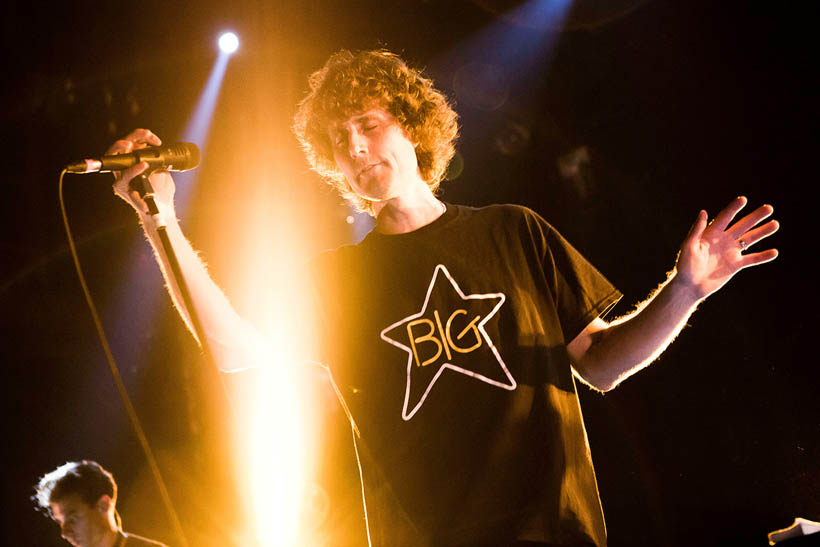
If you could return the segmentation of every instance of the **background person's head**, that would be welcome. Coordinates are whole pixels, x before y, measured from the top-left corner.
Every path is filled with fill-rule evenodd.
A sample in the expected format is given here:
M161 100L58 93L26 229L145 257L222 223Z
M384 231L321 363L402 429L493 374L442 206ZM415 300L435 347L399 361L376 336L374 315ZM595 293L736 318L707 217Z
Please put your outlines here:
M422 76L420 72L410 67L396 55L386 50L363 51L356 53L343 50L331 56L322 68L309 77L310 93L301 101L294 119L294 130L313 169L321 175L358 209L373 214L373 203L355 193L334 161L333 148L328 132L332 125L375 106L382 107L394 117L414 144L420 173L432 191L436 191L455 152L455 142L458 135L457 115L443 94L434 88L432 81Z
M91 547L98 544L104 537L117 532L116 515L117 486L112 475L96 462L85 460L77 462L69 462L44 475L37 484L34 498L38 506L60 525L62 537L74 545L82 547Z

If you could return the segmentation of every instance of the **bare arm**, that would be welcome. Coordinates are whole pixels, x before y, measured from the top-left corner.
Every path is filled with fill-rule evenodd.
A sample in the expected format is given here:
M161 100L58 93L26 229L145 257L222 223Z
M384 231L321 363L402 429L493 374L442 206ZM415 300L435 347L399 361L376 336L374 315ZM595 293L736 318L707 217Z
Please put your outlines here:
M219 368L226 371L260 365L267 352L261 336L251 325L237 314L222 291L210 277L205 265L184 236L177 220L173 200L175 186L170 174L164 171L152 174L150 180L155 193L155 201L160 214L155 217L149 215L146 204L136 191L129 189L129 181L146 170L147 164L140 164L122 172L117 176L114 188L115 193L127 202L136 210L146 235L153 248L172 300L189 329L193 332L190 314L184 304L176 281L170 273L171 267L160 242L157 227L164 224L179 263L214 358ZM150 145L158 145L162 143L157 136L145 129L137 129L126 137L114 143L108 150L108 154L125 153Z
M602 391L611 390L628 377L647 366L661 354L682 329L700 302L718 290L741 269L771 261L778 255L776 249L744 254L747 248L777 231L779 224L773 220L757 226L774 212L770 205L762 206L730 225L735 216L746 204L746 198L740 197L734 200L707 225L707 212L701 211L681 247L676 266L665 283L633 312L610 323L597 318L568 345L568 351L581 378L593 387Z

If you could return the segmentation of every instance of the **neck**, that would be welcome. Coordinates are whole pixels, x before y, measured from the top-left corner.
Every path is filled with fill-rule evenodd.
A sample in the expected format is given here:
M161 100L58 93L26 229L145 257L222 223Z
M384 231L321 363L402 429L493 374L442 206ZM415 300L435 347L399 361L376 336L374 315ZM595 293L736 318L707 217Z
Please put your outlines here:
M422 190L409 196L402 196L379 202L374 205L376 213L376 231L385 234L397 234L411 232L431 223L440 217L445 212L445 205L437 199L425 184Z
M107 529L98 540L94 543L94 547L113 547L118 539L119 531L112 529Z
M119 529L116 523L116 520L113 513L107 514L107 525L97 543L95 543L95 547L112 547L116 544L119 534Z

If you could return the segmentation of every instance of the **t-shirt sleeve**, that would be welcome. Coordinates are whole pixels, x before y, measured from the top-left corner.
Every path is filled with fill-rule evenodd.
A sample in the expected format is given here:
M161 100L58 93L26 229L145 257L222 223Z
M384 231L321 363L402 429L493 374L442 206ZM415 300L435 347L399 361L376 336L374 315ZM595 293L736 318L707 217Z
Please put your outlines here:
M554 228L534 212L530 212L527 220L530 233L541 256L541 263L550 287L565 340L568 344L590 323L597 317L604 317L623 295Z

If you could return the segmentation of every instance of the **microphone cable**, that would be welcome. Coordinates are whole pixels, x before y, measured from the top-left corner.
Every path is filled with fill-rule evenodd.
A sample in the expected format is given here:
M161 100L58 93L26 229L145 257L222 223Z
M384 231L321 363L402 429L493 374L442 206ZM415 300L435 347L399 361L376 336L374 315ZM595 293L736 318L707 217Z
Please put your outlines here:
M112 375L130 421L135 431L161 495L162 500L168 513L174 530L182 547L189 545L174 507L152 450L123 382L109 345L100 319L85 279L67 217L63 193L63 179L68 170L64 168L60 174L58 187L61 212L69 246L71 256L100 340Z

